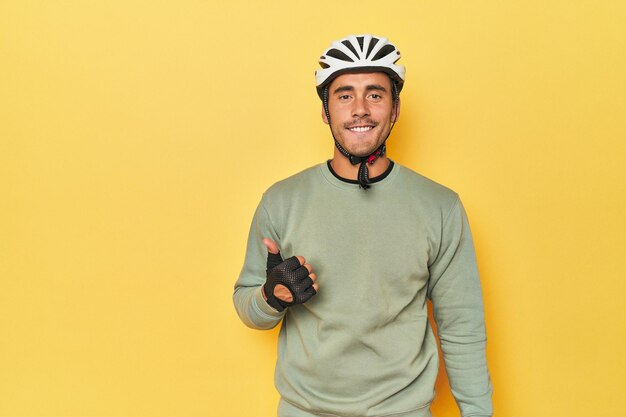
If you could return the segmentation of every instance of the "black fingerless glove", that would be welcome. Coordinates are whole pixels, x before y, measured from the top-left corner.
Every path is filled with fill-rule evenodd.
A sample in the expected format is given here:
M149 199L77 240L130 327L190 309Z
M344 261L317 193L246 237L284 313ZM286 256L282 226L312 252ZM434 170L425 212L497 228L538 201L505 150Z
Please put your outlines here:
M267 264L267 280L263 287L267 300L268 304L277 310L282 312L286 307L297 304L302 304L311 298L316 292L313 286L313 282L309 275L308 269L300 264L298 258L294 256L283 261L281 255L268 253ZM278 285L283 285L290 291L293 297L293 302L288 302L281 300L274 296L274 288Z

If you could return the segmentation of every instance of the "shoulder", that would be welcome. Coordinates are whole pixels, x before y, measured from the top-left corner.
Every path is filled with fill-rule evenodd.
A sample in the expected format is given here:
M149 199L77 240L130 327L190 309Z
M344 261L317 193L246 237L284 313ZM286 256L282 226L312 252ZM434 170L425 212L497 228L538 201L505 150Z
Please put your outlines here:
M320 166L322 164L317 164L282 180L277 182L268 188L263 195L262 201L266 204L270 204L279 202L283 200L290 200L297 199L299 195L304 195L311 190L314 185L320 182L321 177Z
M319 180L319 176L320 164L317 164L282 180L277 182L267 189L264 194L272 196L275 195L292 192L300 186L310 184L311 182Z
M458 194L453 190L411 169L396 163L398 167L397 181L398 187L413 198L417 198L421 200L426 200L436 204L440 204L446 206L454 205L458 199Z

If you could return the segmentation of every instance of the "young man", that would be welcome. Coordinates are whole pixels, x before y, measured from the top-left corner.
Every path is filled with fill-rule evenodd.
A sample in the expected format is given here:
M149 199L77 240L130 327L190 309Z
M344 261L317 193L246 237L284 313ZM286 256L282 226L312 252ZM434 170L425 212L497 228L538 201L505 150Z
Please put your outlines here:
M429 417L438 367L438 346L427 318L427 299L431 299L451 387L463 416L492 416L491 385L485 358L485 335L482 299L473 246L465 213L456 193L390 160L385 153L385 142L400 113L399 93L404 83L404 67L396 65L401 53L385 39L366 34L335 41L319 60L322 68L316 72L317 90L323 104L322 118L329 126L336 145L332 159L273 185L263 196L253 219L243 269L235 286L234 303L243 323L256 329L271 329L283 319L279 337L275 384L281 396L279 417L348 416Z

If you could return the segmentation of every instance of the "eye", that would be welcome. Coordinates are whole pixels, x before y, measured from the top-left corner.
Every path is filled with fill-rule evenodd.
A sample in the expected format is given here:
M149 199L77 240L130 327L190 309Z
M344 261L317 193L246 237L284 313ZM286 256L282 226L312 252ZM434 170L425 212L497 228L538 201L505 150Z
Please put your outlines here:
M344 95L340 95L338 98L341 100L346 100L350 99L350 95L346 95L348 94Z
M380 94L374 93L373 93L369 95L370 100L375 101L379 101L383 99L383 98Z

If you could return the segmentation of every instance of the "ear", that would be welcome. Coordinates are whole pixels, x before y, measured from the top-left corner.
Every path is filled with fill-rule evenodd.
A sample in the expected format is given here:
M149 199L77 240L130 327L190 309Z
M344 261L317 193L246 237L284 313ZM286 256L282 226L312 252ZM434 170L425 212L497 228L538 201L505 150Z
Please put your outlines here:
M394 109L392 109L392 120L394 123L397 122L398 119L400 115L400 107L401 102L399 96L395 105L394 104Z
M323 122L326 124L329 124L328 118L325 111L323 103L322 105L321 114Z

